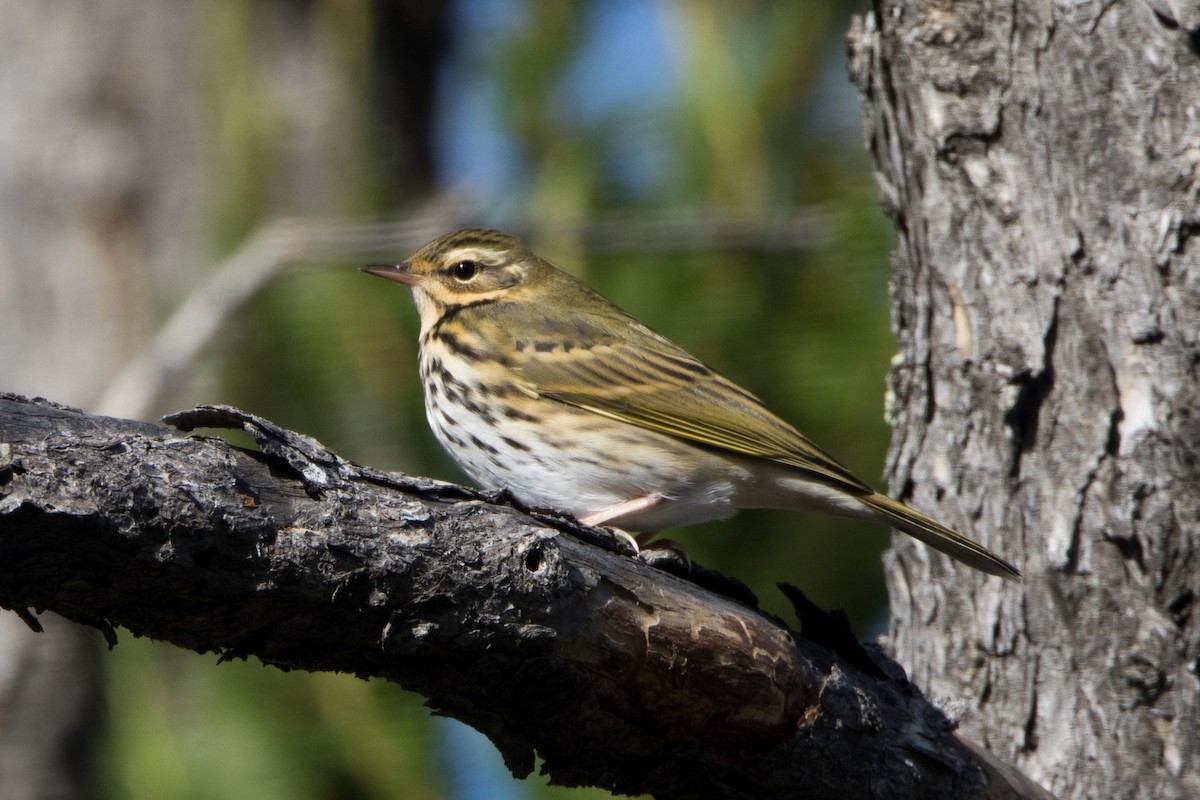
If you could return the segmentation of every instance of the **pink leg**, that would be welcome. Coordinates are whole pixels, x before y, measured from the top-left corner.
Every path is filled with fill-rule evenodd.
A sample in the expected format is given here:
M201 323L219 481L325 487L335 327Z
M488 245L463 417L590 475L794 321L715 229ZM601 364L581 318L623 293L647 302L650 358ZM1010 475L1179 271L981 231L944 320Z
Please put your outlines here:
M631 499L582 517L579 521L585 524L595 526L603 526L609 521L635 513L653 508L663 502L663 497L659 495L650 495Z
M581 523L594 526L605 526L615 535L629 543L637 554L642 550L639 541L642 537L653 537L654 533L644 534L636 538L624 530L606 525L608 521L618 519L624 516L652 508L660 504L664 499L658 495L651 495L624 501L608 508L586 515L579 519Z
M665 500L661 495L649 495L631 499L580 518L580 522L589 525L605 527L615 535L629 543L637 554L641 554L644 549L648 548L657 531L642 532L636 538L625 531L606 524L611 521L656 507ZM667 538L655 543L654 549L664 549L673 551L684 561L687 571L691 570L692 562L689 554L677 543Z

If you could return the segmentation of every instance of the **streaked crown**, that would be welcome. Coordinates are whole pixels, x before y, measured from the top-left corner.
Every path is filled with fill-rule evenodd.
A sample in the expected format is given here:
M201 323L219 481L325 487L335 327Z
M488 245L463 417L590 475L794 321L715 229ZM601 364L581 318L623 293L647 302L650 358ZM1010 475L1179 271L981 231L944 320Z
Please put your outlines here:
M445 306L468 304L501 296L537 277L545 263L514 236L493 230L467 229L445 235L424 246L406 262L414 280L412 284L428 294L438 305Z

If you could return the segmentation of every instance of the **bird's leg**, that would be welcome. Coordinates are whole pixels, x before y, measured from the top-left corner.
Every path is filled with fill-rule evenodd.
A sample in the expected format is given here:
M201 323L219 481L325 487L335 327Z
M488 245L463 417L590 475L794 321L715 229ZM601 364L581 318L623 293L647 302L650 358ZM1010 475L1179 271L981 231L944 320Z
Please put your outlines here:
M656 534L652 533L644 533L636 537L617 527L606 525L607 522L653 508L662 503L664 499L661 495L649 495L630 499L580 518L581 523L592 526L605 527L615 535L629 543L636 554L641 552L643 540L647 542Z
M642 532L635 537L623 530L606 524L607 522L653 508L665 501L661 495L650 495L631 499L583 517L579 520L587 525L603 526L615 535L631 544L636 555L641 558L646 550L669 551L683 563L685 573L690 572L692 567L691 557L683 547L673 540L661 539L650 544L659 531ZM648 563L654 559L642 558Z
M598 526L603 526L609 521L650 509L662 503L665 499L660 495L648 495L627 500L580 518L580 522L587 525Z

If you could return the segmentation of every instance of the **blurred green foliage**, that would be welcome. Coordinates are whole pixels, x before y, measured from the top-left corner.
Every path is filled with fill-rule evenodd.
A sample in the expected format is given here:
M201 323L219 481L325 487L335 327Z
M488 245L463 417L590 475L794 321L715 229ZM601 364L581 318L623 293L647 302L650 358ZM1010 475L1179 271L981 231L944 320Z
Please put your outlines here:
M885 374L894 347L886 320L886 261L889 239L860 135L831 119L821 81L845 81L837 57L850 10L838 2L655 2L677 72L676 88L651 110L614 107L600 114L574 115L563 88L598 13L599 2L512 2L516 21L485 33L488 47L449 51L461 80L495 84L496 119L515 146L517 179L502 201L515 227L535 232L531 244L634 314L758 395L869 482L877 482L888 438L881 412ZM109 657L112 734L102 776L108 797L213 800L220 798L442 798L452 796L436 765L431 721L419 698L390 685L342 676L278 672L255 663L230 663L125 638ZM404 291L361 276L349 262L287 272L249 306L169 405L215 402L238 405L311 435L359 463L461 480L425 427L416 370L416 316ZM311 50L362 92L336 99L338 144L319 153L325 196L291 198L296 155L286 156L288 125L264 72L276 30L266 30L264 4L212 1L197 31L197 60L207 79L205 130L215 202L208 223L218 252L226 252L267 218L301 210L343 215L392 211L418 200L372 169L370 63L364 51L373 6L365 0L322 0L311 5ZM883 529L817 516L761 511L671 534L700 562L746 581L770 610L791 617L774 582L794 582L821 605L845 608L861 633L877 630L885 603L879 554L887 542ZM807 207L821 208L825 234L809 248L675 246L664 251L592 250L570 224L611 210L722 209L752 218ZM629 126L652 129L661 145L649 177L632 186L613 171ZM535 778L515 788L526 796L582 798L606 793L548 788ZM465 85L441 87L442 103L453 103ZM458 18L480 4L461 3Z

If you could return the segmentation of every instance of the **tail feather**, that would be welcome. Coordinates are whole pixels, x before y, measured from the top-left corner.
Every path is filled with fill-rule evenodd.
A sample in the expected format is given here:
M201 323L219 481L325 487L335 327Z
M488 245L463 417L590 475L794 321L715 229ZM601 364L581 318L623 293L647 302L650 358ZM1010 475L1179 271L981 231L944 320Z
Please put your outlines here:
M1011 580L1019 580L1022 576L1018 569L972 540L899 502L879 493L857 498L881 519L930 546L969 566L987 573Z

